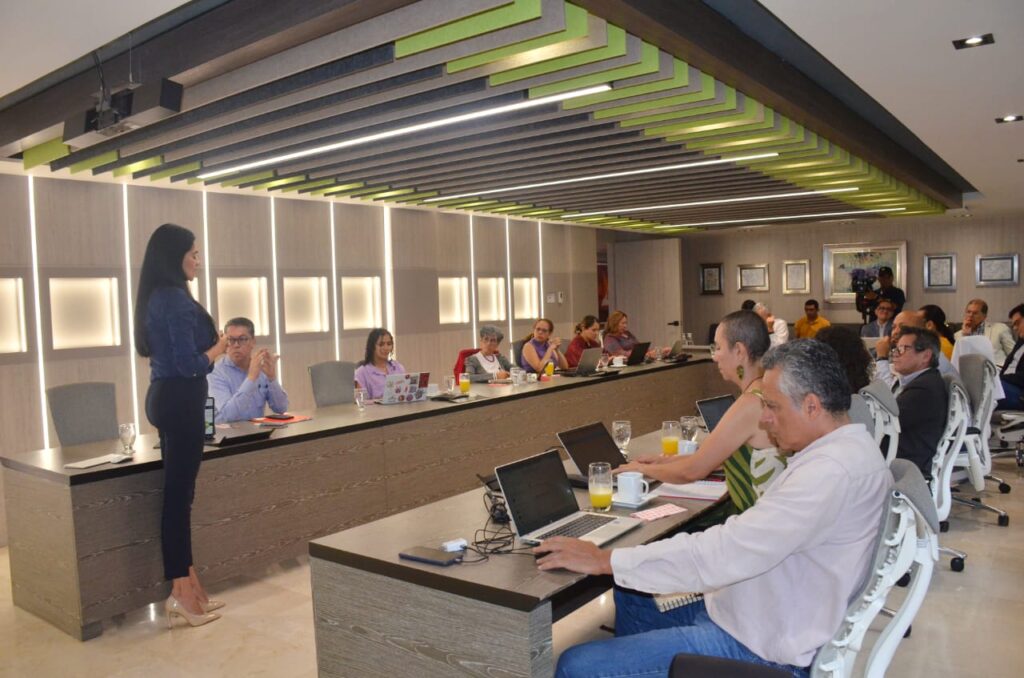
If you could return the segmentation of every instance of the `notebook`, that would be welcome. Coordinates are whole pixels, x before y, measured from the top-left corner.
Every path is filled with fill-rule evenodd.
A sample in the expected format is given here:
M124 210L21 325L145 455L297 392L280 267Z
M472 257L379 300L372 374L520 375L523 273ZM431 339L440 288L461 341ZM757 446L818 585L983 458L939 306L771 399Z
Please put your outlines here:
M495 468L495 473L511 516L513 529L522 541L534 545L552 536L567 536L580 538L600 546L639 526L643 521L633 518L584 512L580 510L557 449L552 449L543 453Z
M376 401L380 404L388 405L393 404L402 404L426 400L429 383L430 372L410 372L412 373L392 374L386 376L384 390L382 397Z

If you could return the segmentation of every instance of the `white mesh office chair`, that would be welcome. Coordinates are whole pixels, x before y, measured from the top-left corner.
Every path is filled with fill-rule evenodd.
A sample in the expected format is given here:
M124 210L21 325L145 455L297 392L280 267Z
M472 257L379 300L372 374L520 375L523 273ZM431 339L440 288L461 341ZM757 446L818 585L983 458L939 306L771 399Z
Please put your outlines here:
M947 387L948 401L946 424L937 446L936 454L932 461L930 490L936 509L940 526L939 531L945 533L949 527L948 518L952 504L951 477L958 452L962 447L968 425L969 413L969 400L964 388L958 377L950 375L942 375ZM953 571L959 572L963 570L967 553L945 546L938 549L951 556L950 566Z
M876 443L882 451L889 465L895 457L898 446L900 432L899 409L896 399L889 386L880 380L874 380L858 393L863 397L875 423L873 434ZM887 436L889 442L882 448Z
M308 366L315 403L317 407L321 407L354 402L354 380L355 364L350 362L332 361L327 361Z
M46 390L51 416L61 445L68 446L118 438L118 424L116 410L116 393L114 384L106 382L84 382L52 387Z

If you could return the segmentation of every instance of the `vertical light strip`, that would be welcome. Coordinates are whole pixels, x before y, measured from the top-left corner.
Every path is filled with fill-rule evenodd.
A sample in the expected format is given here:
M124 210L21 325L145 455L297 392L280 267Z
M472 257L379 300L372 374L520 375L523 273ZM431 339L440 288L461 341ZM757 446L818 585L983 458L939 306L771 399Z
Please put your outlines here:
M208 228L208 216L207 193L204 189L202 193L203 235L203 256L206 263L204 271L206 306L207 311L212 314L211 295L211 280L210 271L212 264L209 247Z
M393 337L396 335L395 320L394 297L393 261L392 240L392 230L390 208L384 205L383 209L384 237L385 300L385 311L387 326ZM397 347L394 353L397 357Z
M272 275L274 319L276 353L280 356L281 352L280 327L280 316L278 286L279 285L277 259L275 199L271 195L270 200L271 251L272 249ZM283 387L283 366L280 358L277 367L277 379L279 384Z
M34 177L28 176L29 213L30 219L30 235L34 297L35 327L39 384L40 407L43 441L43 448L50 448L49 427L47 412L43 338L41 308L41 294L38 258L37 230L34 185Z
M545 317L545 305L544 282L543 248L542 235L542 222L538 219L537 225L539 268L539 308L541 317Z
M510 245L509 218L505 217L505 224L506 265L506 310L508 321L508 336L511 344L513 333L513 319L512 294L512 277L510 257Z
M478 317L476 295L475 251L474 232L474 219L472 214L469 214L469 223L470 277L469 285L471 300L471 315L472 329L471 346L477 345L478 339Z
M126 182L122 187L122 199L123 217L126 291L127 305L127 320L130 352L129 354L133 421L138 432L140 423L139 412L138 378L136 360L136 349L134 331L134 317L132 279L130 239L130 227L128 201L128 186Z
M329 201L327 205L329 209L329 218L331 250L332 284L335 355L336 361L340 361L340 331L338 307L338 284L337 273L336 250L335 221L333 202Z

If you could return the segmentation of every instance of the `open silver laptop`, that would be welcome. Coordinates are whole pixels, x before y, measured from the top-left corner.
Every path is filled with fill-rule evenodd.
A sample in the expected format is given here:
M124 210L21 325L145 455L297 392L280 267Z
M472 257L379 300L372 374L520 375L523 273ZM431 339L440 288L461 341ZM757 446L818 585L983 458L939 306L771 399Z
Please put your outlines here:
M538 455L497 467L495 473L505 499L515 532L524 543L535 544L554 536L576 537L596 544L600 546L639 526L642 521L633 518L585 512L580 510L558 451L552 449Z
M575 368L563 371L562 374L566 376L589 376L599 374L598 365L604 350L600 347L586 349L582 351L579 362Z

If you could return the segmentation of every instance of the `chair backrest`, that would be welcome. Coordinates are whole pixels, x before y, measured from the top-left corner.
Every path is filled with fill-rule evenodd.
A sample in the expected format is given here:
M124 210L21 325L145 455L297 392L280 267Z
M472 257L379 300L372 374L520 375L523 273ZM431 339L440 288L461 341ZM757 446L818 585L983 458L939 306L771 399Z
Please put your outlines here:
M454 367L454 375L457 380L460 374L465 373L465 362L468 357L480 351L480 348L470 348L468 349L461 349L458 354Z
M68 446L118 438L118 425L116 409L116 393L114 384L105 382L84 382L48 388L46 392L52 419L61 445Z
M894 459L898 448L900 431L899 414L899 407L895 397L887 384L880 380L874 380L859 392L871 414L874 422L873 434L876 442L882 450L888 464Z
M511 343L512 351L512 363L514 367L520 365L522 348L526 340L520 340L516 340Z
M308 366L314 399L317 407L324 407L339 404L354 402L354 380L355 364L350 362L334 361L327 361Z
M849 411L849 416L852 422L864 424L870 435L874 436L876 425L875 418L864 397L859 394L853 394L851 397L851 405Z
M931 477L931 493L937 510L941 520L945 520L950 511L952 499L950 488L950 481L957 455L962 447L968 426L969 412L969 400L963 385L958 377L951 375L943 375L948 394L948 403L946 424L932 461Z
M894 481L894 487L883 510L874 553L867 575L851 601L843 620L833 638L820 649L811 667L811 678L846 678L851 676L867 630L882 608L893 586L909 570L912 574L912 580L905 597L877 638L865 666L863 675L869 678L882 678L900 641L920 607L929 584L938 554L937 532L939 523L929 489L917 467L909 461L896 458L890 468Z
M973 425L982 430L982 439L987 440L991 416L995 406L994 391L995 380L998 379L998 372L993 362L979 353L960 356L959 367L959 374L970 400Z

